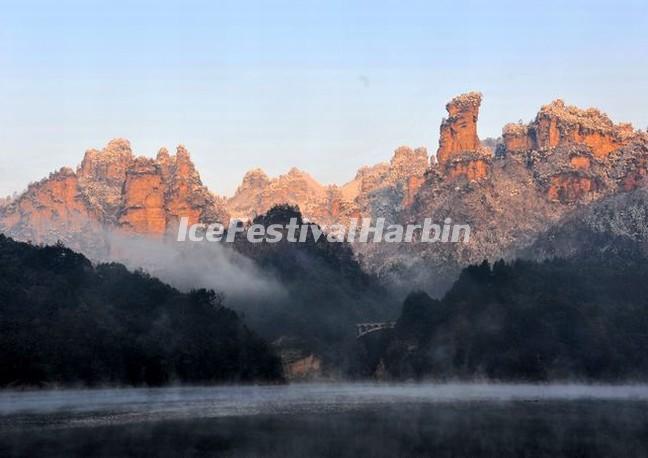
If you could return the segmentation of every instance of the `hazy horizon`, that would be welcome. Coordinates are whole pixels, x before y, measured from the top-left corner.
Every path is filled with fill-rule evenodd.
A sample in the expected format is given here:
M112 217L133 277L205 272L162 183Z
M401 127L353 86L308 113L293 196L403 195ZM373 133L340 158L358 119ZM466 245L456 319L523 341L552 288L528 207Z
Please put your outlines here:
M153 156L161 146L187 145L206 185L217 194L231 195L247 170L260 167L273 177L285 173L293 166L306 171L323 184L341 184L351 179L360 166L388 160L398 145L426 146L430 154L435 153L446 101L460 93L476 89L484 94L479 123L480 137L498 137L504 123L532 119L540 106L558 97L575 106L600 108L616 122L632 122L636 129L648 126L648 63L642 58L648 49L648 15L641 1L623 1L612 5L595 2L524 4L513 2L412 3L406 6L395 2L280 4L223 2L203 3L140 2L135 6L120 1L88 5L79 1L48 2L29 1L5 4L0 22L0 99L4 108L0 128L3 164L0 168L0 196L22 191L30 183L63 166L78 166L86 149L103 147L111 137L127 137L138 155Z

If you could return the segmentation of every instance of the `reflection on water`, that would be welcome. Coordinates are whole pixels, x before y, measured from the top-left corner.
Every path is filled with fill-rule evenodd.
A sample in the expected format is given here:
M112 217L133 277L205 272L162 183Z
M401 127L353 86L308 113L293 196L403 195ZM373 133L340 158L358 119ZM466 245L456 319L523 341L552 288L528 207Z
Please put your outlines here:
M627 386L442 384L400 385L352 384L304 385L292 386L82 390L0 393L0 456L142 456L197 456L217 454L228 456L610 456L648 456L648 386Z

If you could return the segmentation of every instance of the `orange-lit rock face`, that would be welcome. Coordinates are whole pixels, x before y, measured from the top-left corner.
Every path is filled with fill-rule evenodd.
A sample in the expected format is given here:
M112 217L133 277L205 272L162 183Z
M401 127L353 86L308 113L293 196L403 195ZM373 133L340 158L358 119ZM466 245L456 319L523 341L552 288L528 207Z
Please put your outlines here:
M282 204L298 205L305 216L311 218L319 213L328 200L327 188L303 171L293 168L287 174L271 179L262 171L258 169L252 170L246 174L241 184L232 198L228 200L228 207L233 217L244 219L251 219L260 214L264 213L275 205Z
M153 160L138 158L128 172L124 188L121 216L118 223L122 229L138 234L157 236L163 235L166 230L166 217L164 191L164 187L161 170Z
M53 224L74 232L80 230L84 222L88 219L89 215L84 203L79 198L78 180L75 175L68 170L64 170L54 175L44 186L35 188L32 198L20 202L21 213L29 216L30 224L36 234L43 234L50 230Z
M604 158L611 152L628 144L634 134L632 126L628 124L614 124L604 113L592 108L583 110L573 106L568 106L561 100L556 100L551 103L542 107L535 120L528 125L516 124L507 124L503 130L503 139L507 151L524 151L570 145L585 145L590 149L596 158L600 159Z
M91 149L86 151L84 158L77 172L78 176L82 180L100 181L109 184L123 184L125 177L127 171L133 158L131 147L129 142L124 139L115 139L110 141L106 147L102 150Z
M537 131L538 145L541 148L550 148L567 144L586 145L598 159L606 157L611 152L627 144L627 140L622 139L618 137L611 131L606 133L581 129L580 126L573 126L569 129L564 129L560 127L557 120L554 119L546 121L539 122Z
M167 223L174 227L182 217L187 217L190 225L203 220L203 216L210 222L228 223L219 215L213 215L207 216L208 210L214 207L214 199L202 185L199 175L186 150L183 146L179 146L176 152L175 161L170 163L165 181L165 204Z
M0 229L9 235L14 237L21 235L23 240L28 240L38 243L45 241L52 243L58 240L68 241L70 237L77 236L90 228L95 220L96 216L92 214L81 195L77 175L70 169L64 168L40 182L31 185L25 193L8 207L4 209L0 218Z
M447 104L446 109L450 116L441 123L440 133L439 148L437 152L437 160L440 165L444 165L456 155L465 152L479 151L481 145L477 133L477 124L479 109L481 102L481 94L474 92L461 95L455 98Z
M119 221L120 228L138 234L160 236L174 231L179 223L180 218L187 217L190 225L199 222L219 222L227 225L229 219L224 209L217 199L209 193L203 185L187 150L182 145L177 147L176 156L170 156L165 149L160 150L155 160L143 158L135 158L129 166L124 184Z
M263 171L256 169L248 172L233 197L228 200L228 209L233 216L240 218L252 218L267 211L274 205L283 204L297 205L305 217L322 224L345 223L351 218L363 217L363 209L371 206L368 201L372 199L374 194L396 190L404 195L402 201L395 202L395 205L409 205L423 182L423 177L429 165L427 149L402 146L395 150L390 163L380 163L374 166L360 168L354 179L342 186L324 186L304 172L294 169L276 178L269 178Z
M555 201L565 203L575 202L580 200L588 194L597 190L596 184L591 178L587 177L572 175L558 175L551 178L550 184L547 193L547 198L551 201Z
M80 188L85 200L95 213L100 214L106 222L115 222L118 215L121 199L122 188L126 178L126 173L133 159L130 143L124 139L113 139L101 150L91 149L86 152L83 160L77 171Z
M594 132L589 134L585 134L575 135L573 141L575 143L581 143L587 145L592 151L597 158L602 158L606 156L611 152L623 146L624 144L615 139L598 132Z
M488 176L489 165L487 161L483 159L477 159L473 160L467 160L453 163L448 166L446 177L449 179L454 179L458 177L464 177L470 181L478 181Z
M590 168L591 164L591 162L589 158L585 156L574 156L570 158L570 163L573 168L582 170L586 170Z
M180 217L188 217L190 222L221 222L227 225L229 217L221 200L209 193L202 183L184 147L179 147L176 155L170 156L166 150L161 150L155 159L134 158L128 140L119 139L111 141L103 150L88 150L76 173L69 169L63 169L44 180L31 186L27 192L3 207L0 213L0 229L14 238L42 243L54 243L61 238L73 248L99 247L105 240L104 229L118 229L124 232L157 237L173 234Z
M503 129L502 137L505 148L508 152L515 152L528 151L534 147L529 131L529 127L527 125L519 124L507 124Z

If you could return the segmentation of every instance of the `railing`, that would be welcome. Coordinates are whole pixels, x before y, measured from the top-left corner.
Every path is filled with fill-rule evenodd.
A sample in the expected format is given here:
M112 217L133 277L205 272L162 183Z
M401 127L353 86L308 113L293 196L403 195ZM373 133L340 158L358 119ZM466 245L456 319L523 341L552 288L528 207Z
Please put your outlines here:
M365 335L377 331L388 329L393 329L397 323L394 321L388 321L386 322L376 322L360 323L356 324L357 338L363 337Z

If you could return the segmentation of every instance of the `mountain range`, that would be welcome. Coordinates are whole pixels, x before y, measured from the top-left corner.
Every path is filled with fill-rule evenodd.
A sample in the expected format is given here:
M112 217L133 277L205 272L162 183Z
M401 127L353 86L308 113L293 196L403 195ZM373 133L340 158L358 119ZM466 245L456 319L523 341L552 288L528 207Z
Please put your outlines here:
M297 205L305 219L325 226L360 217L384 217L388 223L421 223L426 217L439 222L447 218L472 227L469 243L447 244L405 243L353 243L353 252L365 270L393 284L407 287L422 286L434 294L442 294L464 266L488 260L552 254L550 234L580 218L588 220L601 215L602 202L615 198L616 206L623 209L625 199L632 199L641 208L645 194L634 192L646 184L648 169L648 135L627 124L616 124L598 109L581 109L556 100L542 107L532 122L506 124L498 140L480 141L476 131L482 99L481 93L471 92L455 97L446 106L447 116L441 123L438 150L430 156L426 148L397 147L390 161L361 168L350 183L324 186L307 173L294 168L274 179L259 169L248 171L232 197L216 196L203 183L185 147L179 146L173 156L163 147L154 159L135 155L126 139L113 139L101 150L89 149L77 169L63 168L34 184L17 197L0 201L0 231L18 240L48 243L60 241L96 260L116 256L109 233L143 236L157 240L173 239L180 216L187 216L191 222L227 222L232 218L251 220L280 204Z

